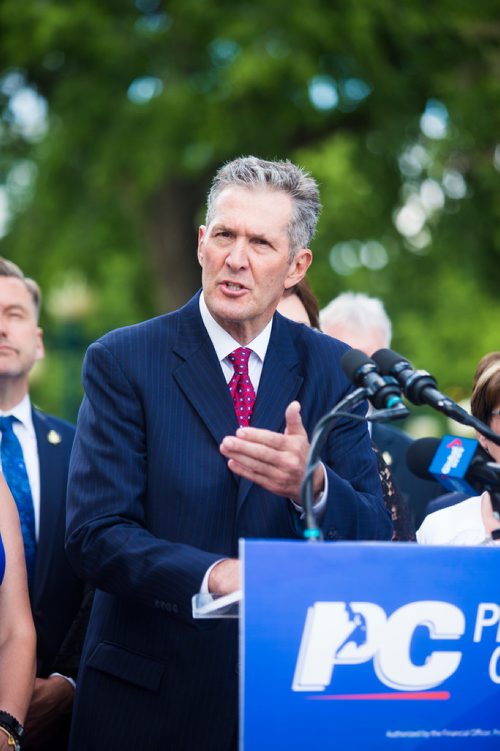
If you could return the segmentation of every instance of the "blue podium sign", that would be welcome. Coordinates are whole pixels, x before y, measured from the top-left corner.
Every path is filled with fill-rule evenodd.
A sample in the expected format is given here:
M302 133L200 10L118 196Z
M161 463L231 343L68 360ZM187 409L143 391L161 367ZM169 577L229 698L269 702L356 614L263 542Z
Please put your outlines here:
M240 686L241 715L240 748L244 751L301 751L305 749L384 751L500 749L500 548L485 547L438 547L399 543L316 543L254 540L241 542L244 577L244 594L240 626L241 661Z

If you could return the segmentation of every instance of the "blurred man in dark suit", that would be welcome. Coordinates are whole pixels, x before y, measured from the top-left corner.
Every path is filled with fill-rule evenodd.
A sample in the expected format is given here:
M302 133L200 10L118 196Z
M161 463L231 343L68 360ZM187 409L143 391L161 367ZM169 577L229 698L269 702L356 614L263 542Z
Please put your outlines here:
M381 300L370 297L362 293L345 292L333 299L320 313L321 330L370 356L379 349L390 347L392 335L392 325ZM375 422L371 427L373 440L386 463L390 468L399 489L406 497L413 515L415 529L419 526L425 515L428 502L442 493L442 488L437 482L420 479L409 470L406 461L406 453L413 440L409 435L394 427Z
M55 751L66 748L69 719L74 693L74 676L64 676L54 673L58 653L79 607L82 596L82 584L72 572L64 551L65 506L68 465L75 429L67 422L43 413L32 406L29 396L28 376L33 366L44 354L42 331L38 325L41 296L38 285L32 280L25 278L21 270L11 262L0 258L0 425L2 470L18 506L26 553L31 603L37 635L37 675L34 693L26 722L26 740L22 748L31 749L49 748Z
M206 222L199 230L198 257L202 270L202 291L177 312L108 334L88 349L83 368L85 395L79 416L68 486L67 552L81 576L97 588L79 674L70 746L73 751L150 748L174 751L228 751L237 747L237 624L231 620L193 621L191 599L198 592L225 594L240 588L239 537L294 538L300 537L301 487L312 431L318 420L352 388L338 364L345 345L274 313L284 291L304 277L313 256L307 246L314 233L319 209L318 187L313 179L290 162L267 162L250 156L230 162L218 172L209 195ZM390 539L391 523L383 503L376 462L364 421L342 419L330 434L313 479L316 515L327 540Z

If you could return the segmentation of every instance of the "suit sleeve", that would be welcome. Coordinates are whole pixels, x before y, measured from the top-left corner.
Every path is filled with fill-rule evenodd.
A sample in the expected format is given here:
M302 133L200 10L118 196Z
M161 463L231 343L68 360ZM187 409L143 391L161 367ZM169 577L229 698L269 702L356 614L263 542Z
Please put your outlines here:
M83 382L85 393L79 415L69 474L67 516L66 551L77 573L93 587L121 597L132 599L140 606L159 608L191 620L191 597L198 591L205 572L221 556L181 543L175 543L155 536L147 528L147 456L145 422L141 396L130 382L117 359L101 341L89 347L83 366Z
M376 455L372 448L371 441L364 416L366 412L366 402L362 402L351 412L362 419L341 418L330 433L321 457L326 467L328 478L328 497L326 509L321 524L324 537L328 540L391 540L393 529L390 515L385 506ZM352 388L349 384L339 400Z

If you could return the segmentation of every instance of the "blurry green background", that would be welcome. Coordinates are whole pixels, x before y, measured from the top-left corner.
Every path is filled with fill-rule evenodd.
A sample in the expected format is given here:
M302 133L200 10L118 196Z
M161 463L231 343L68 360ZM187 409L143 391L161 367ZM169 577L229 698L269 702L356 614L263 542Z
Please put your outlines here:
M41 283L44 293L43 325L48 353L33 375L32 396L41 407L74 421L81 397L80 366L85 346L103 332L175 308L186 301L200 285L196 256L197 227L203 220L205 195L214 171L226 160L243 154L292 159L311 171L321 184L323 206L309 278L322 306L344 289L362 291L382 298L394 325L393 347L437 377L440 387L458 400L468 395L474 366L484 353L500 349L500 23L497 1L472 3L461 0L310 0L300 3L277 0L135 0L0 0L0 252Z

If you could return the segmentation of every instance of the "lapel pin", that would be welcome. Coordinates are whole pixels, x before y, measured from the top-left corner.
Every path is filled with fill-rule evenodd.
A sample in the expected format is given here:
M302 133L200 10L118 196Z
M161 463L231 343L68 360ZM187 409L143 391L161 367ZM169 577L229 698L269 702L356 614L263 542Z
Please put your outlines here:
M60 434L56 431L52 429L48 432L47 437L48 442L54 445L61 443L62 439Z
M386 464L389 466L393 463L393 458L390 452L386 451L384 451L382 455L383 458Z

